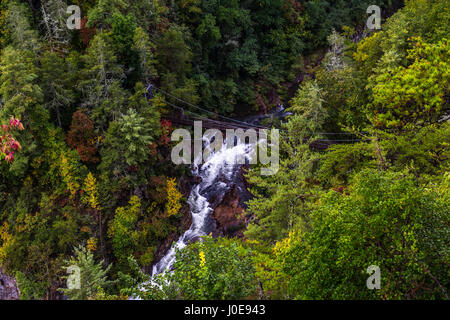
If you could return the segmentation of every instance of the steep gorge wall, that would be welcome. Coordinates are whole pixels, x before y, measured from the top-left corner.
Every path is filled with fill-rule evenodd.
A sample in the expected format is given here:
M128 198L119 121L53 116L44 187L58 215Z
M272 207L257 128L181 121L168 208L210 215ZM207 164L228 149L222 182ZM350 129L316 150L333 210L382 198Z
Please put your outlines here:
M9 276L4 273L2 268L0 266L0 300L18 300L20 296L20 292L17 286L17 282L14 278Z

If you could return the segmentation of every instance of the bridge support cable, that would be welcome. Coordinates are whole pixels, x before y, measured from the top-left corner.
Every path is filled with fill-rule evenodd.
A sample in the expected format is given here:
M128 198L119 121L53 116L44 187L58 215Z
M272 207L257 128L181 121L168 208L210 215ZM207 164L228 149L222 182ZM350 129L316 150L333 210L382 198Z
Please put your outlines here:
M257 131L264 129L266 130L270 130L270 128L262 126L249 124L249 123L226 117L211 111L207 110L183 100L151 84L147 88L147 92L151 98L153 97L152 92L152 88L160 92L167 96L171 97L190 106L219 118L225 119L229 121L223 121L207 118L207 117L181 107L170 102L163 98L164 102L175 109L182 111L183 114L191 114L190 118L179 118L169 117L167 119L174 123L184 126L193 126L194 121L202 121L203 128L212 128L220 130L233 129L253 129ZM332 145L349 142L354 143L372 141L369 139L319 139L311 142L310 145L316 148L325 150ZM310 135L335 135L348 136L350 135L355 136L359 135L364 137L365 132L359 132L355 133L345 132L336 133L330 132L311 132ZM279 129L281 132L286 133L287 129Z

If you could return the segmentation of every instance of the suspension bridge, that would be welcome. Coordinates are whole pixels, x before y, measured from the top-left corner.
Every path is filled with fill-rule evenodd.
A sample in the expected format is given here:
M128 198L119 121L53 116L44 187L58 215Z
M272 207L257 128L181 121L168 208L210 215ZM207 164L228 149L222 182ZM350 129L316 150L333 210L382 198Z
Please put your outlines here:
M229 129L240 129L247 130L252 129L258 132L261 130L269 130L271 128L259 125L255 125L242 121L224 116L198 106L181 99L153 85L148 85L146 92L146 97L150 100L153 96L152 90L155 89L163 95L169 97L186 105L192 108L197 109L204 113L214 117L214 119L209 118L182 107L180 107L168 101L164 97L163 99L166 104L179 111L179 116L164 116L163 119L169 121L177 126L194 127L194 121L202 121L202 128L211 129L216 129L222 131ZM310 148L317 150L327 150L331 145L343 143L366 141L361 139L318 139L309 143ZM344 135L348 137L348 135L355 136L353 133L335 133L321 132L316 135ZM304 142L307 143L311 139L305 138Z

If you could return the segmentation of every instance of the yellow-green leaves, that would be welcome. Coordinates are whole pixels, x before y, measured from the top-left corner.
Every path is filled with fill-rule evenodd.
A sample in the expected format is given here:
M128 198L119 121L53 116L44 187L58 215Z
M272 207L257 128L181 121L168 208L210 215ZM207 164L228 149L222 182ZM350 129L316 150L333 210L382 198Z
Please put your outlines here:
M415 38L413 47L408 54L408 59L410 63L407 67L401 66L378 75L375 80L376 84L372 91L373 101L369 106L373 112L371 117L374 124L379 127L396 128L404 127L409 123L418 124L429 123L437 120L442 116L442 112L445 107L450 90L450 46L449 41L445 39L435 44L426 43L420 38Z
M166 188L167 196L166 208L167 214L169 217L178 213L181 208L181 203L180 201L182 197L182 194L177 190L176 185L176 179L174 178L170 178L172 179L167 179L167 184Z

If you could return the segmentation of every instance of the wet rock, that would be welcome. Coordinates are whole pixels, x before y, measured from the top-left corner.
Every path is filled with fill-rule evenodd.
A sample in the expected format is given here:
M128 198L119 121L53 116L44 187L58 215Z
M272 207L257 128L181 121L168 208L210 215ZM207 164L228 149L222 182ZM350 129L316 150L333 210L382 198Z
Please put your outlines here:
M199 176L195 176L192 178L192 182L195 184L199 184L201 183L203 179Z
M242 165L240 169L239 176L239 180L237 184L239 191L240 196L239 197L239 205L246 210L247 206L246 202L252 199L252 195L249 190L250 187L245 177L245 174L247 174L249 169L249 165Z
M221 203L216 207L214 211L213 216L216 222L216 231L214 232L214 236L241 237L243 237L243 231L245 227L245 223L244 210L240 204L240 196L239 189L235 184L225 195Z
M3 273L3 270L0 266L0 300L18 300L20 296L20 292L17 286L17 283L15 279Z
M188 198L191 191L193 185L200 183L201 181L201 177L194 176L188 175L190 176L184 176L180 177L179 182L179 190L183 195L184 197ZM199 178L200 180L198 183Z

